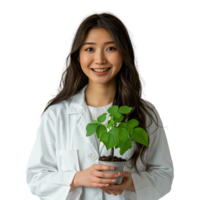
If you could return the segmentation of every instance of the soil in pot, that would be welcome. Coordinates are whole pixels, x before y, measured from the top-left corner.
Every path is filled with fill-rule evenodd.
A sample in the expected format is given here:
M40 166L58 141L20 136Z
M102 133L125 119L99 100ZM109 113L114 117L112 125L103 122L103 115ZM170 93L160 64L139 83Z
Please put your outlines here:
M119 161L123 162L127 160L119 157L113 156L113 160L111 155L108 156L101 156L99 159L99 161L104 161L117 162L121 162Z

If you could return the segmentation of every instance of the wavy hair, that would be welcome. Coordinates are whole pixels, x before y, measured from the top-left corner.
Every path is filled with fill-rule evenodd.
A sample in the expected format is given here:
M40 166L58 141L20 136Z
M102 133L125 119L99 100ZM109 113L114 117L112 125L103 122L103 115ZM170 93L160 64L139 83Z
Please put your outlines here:
M52 99L48 103L42 114L45 112L48 107L52 105L68 99L79 92L84 86L88 84L88 77L84 73L81 68L80 64L78 60L79 55L79 51L86 37L88 32L93 28L103 28L109 31L115 43L119 52L121 53L123 60L122 68L117 75L117 89L113 104L119 107L125 105L133 108L130 113L126 114L122 121L123 123L128 116L130 121L130 119L136 119L139 123L139 127L143 128L147 132L145 112L150 118L152 124L152 119L156 124L158 129L158 125L155 121L148 109L152 110L154 113L158 122L156 114L153 110L141 97L142 91L142 87L137 69L135 63L135 56L131 41L127 30L123 23L115 16L109 13L103 13L99 14L95 14L91 15L82 21L76 33L72 44L71 51L67 57L66 62L66 68L62 75L57 95ZM140 175L136 165L136 162L139 157L148 170L153 165L146 163L144 159L144 155L148 147L136 142L136 149L130 159L132 164L131 168L135 167L136 171ZM68 65L69 56L70 57L70 61ZM148 139L150 143L149 137L148 133Z

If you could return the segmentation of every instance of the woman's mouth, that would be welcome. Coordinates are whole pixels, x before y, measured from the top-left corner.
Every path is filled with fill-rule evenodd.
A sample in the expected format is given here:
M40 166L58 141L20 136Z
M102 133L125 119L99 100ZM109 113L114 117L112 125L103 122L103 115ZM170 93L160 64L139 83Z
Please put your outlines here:
M107 73L108 73L111 68L109 68L105 71L100 72L94 71L94 69L91 70L97 75L103 75Z

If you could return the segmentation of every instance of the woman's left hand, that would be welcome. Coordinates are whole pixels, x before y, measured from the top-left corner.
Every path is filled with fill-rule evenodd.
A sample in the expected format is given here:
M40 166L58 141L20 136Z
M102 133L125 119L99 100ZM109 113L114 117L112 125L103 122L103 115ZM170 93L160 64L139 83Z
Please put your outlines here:
M111 194L115 196L117 195L121 195L122 194L124 190L129 190L134 191L134 186L133 181L131 175L131 173L126 171L122 171L118 172L119 176L123 177L122 183L119 185L110 185L105 187L99 188L103 191L108 194Z

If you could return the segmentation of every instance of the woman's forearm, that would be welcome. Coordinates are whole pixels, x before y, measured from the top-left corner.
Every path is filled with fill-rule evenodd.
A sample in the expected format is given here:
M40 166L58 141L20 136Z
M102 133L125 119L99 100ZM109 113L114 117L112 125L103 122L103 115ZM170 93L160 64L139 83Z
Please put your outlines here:
M77 174L80 172L76 172L76 173L73 179L71 184L70 185L71 187L69 192L70 192L77 188L78 187L77 182Z
M127 190L134 192L135 192L135 189L133 181L131 175L130 178L131 183Z
M129 191L131 191L135 192L135 189L134 184L133 186L128 188Z

